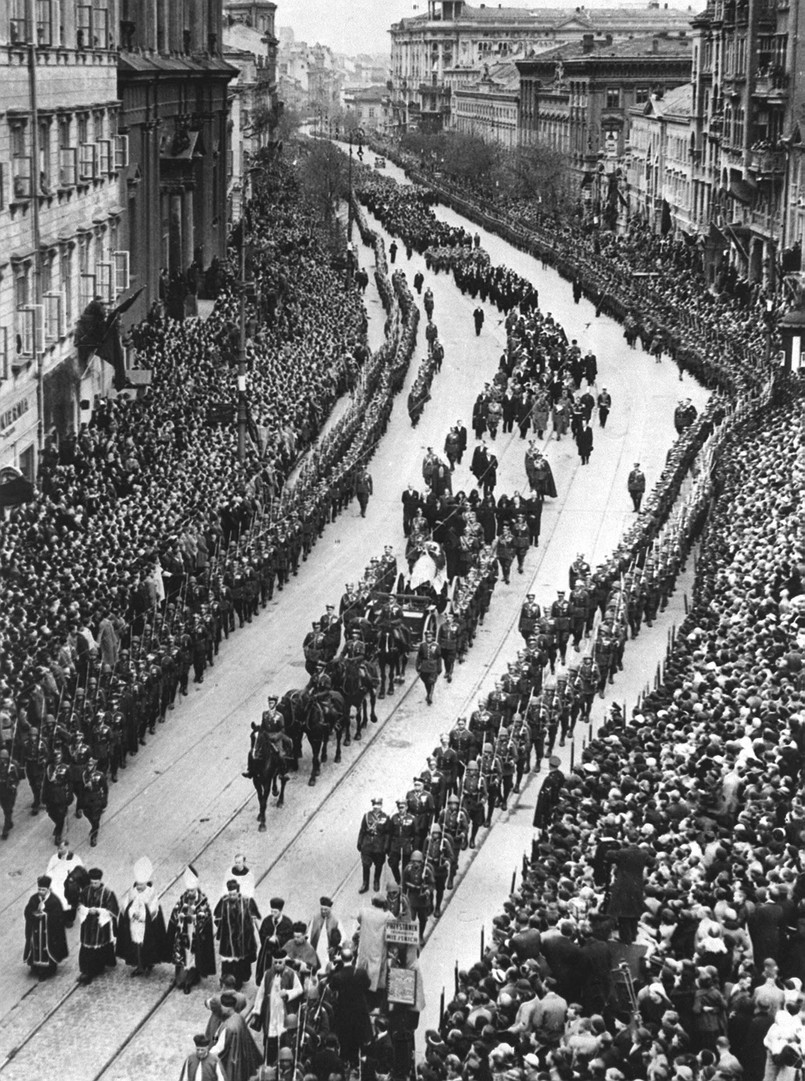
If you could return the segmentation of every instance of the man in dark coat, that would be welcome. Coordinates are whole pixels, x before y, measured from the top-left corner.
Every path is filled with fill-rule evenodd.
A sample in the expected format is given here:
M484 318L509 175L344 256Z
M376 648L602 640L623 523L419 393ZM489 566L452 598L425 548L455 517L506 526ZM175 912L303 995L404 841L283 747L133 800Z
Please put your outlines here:
M416 660L416 670L426 689L426 700L428 705L432 705L433 699L433 692L437 679L442 670L441 650L434 640L433 631L425 631L424 639L419 648Z
M473 319L475 327L476 336L480 336L483 325L484 325L485 317L483 309L478 305L473 312Z
M218 902L213 913L216 925L216 936L219 942L219 952L222 976L231 975L235 978L236 991L251 978L251 967L257 958L257 943L255 931L255 921L260 921L261 916L253 897L241 896L240 885L233 877L226 882L227 892Z
M37 879L37 892L30 897L24 909L25 927L25 944L24 959L33 973L43 980L55 973L58 965L68 956L64 919L64 910L61 902L51 890L51 879L45 874Z
M593 432L588 421L584 420L578 432L577 439L577 446L582 465L588 464L593 447Z
M368 1005L366 996L371 986L370 977L364 968L355 968L353 952L348 946L341 950L340 960L331 974L329 984L336 993L336 1001L333 1016L333 1028L339 1040L341 1055L345 1061L354 1066L358 1064L361 1049L371 1040L372 1034Z
M620 940L628 945L634 942L637 932L638 921L643 912L644 904L644 874L646 868L653 860L649 849L637 845L638 834L631 830L627 835L625 846L608 854L607 858L614 868L614 875L607 907L607 914L618 920Z
M558 801L560 793L564 785L565 775L560 769L561 761L558 757L552 756L549 761L549 772L544 780L537 797L533 821L534 828L543 829L548 825L551 812Z
M211 1054L217 1056L228 1081L250 1081L260 1065L262 1058L244 1018L237 1010L237 995L231 991L226 991L221 996L222 1023L216 1035Z
M380 888L380 878L388 850L390 822L389 816L384 813L380 796L371 800L371 809L364 814L361 823L357 845L361 856L363 880L359 893L366 893L369 888L370 870L374 868L373 887L377 892Z
M641 507L642 499L646 489L646 479L644 474L640 468L640 462L635 462L632 471L630 471L627 481L627 486L629 494L632 499L634 512L639 512Z
M570 1002L578 1001L582 991L583 961L581 948L573 939L574 924L570 921L564 920L559 923L560 935L546 935L542 941L542 953L557 983L557 993Z
M89 870L89 884L81 893L78 912L80 926L79 983L88 984L97 976L103 973L107 966L114 967L116 963L115 950L116 927L119 914L119 907L116 895L102 884L103 873L98 867Z
M279 897L275 897L270 900L270 912L260 925L259 934L261 945L255 973L255 982L259 985L267 968L269 968L274 958L281 955L285 946L293 936L293 922L284 912L285 900Z

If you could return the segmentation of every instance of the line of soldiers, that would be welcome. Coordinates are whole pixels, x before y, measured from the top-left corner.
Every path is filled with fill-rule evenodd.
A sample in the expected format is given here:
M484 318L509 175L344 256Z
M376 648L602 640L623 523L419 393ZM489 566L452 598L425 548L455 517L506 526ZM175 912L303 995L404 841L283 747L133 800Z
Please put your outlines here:
M430 390L435 374L440 371L444 357L444 348L438 337L438 330L435 323L429 321L426 331L426 337L428 344L428 354L421 362L415 379L409 392L407 403L408 412L412 427L417 426L427 403L431 398Z

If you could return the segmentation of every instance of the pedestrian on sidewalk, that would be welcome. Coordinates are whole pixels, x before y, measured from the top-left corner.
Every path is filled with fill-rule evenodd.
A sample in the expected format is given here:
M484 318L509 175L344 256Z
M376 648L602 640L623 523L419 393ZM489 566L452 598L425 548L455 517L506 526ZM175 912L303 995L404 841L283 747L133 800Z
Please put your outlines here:
M417 271L414 277L413 282L417 294L421 295L422 288L424 281L424 277L421 271Z
M608 417L611 407L612 399L605 386L598 396L597 401L599 420L599 425L602 429L606 427Z
M473 312L473 317L475 328L476 336L480 336L485 319L485 315L482 309L479 305Z
M357 474L355 485L355 491L359 504L361 517L365 519L369 497L373 492L373 483L372 478L365 466L362 466Z
M392 265L396 263L396 257L398 248L395 240L392 240L390 245L389 250L390 261Z
M637 461L629 475L627 483L628 490L633 502L633 508L636 513L640 511L642 499L646 488L646 478Z

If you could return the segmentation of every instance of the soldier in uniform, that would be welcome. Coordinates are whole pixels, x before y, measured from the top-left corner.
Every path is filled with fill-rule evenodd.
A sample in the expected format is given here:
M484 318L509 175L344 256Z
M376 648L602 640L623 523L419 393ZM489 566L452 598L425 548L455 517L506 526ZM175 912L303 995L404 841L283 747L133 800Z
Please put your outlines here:
M516 766L514 742L512 731L504 730L499 733L495 749L495 757L498 763L500 774L501 795L500 806L503 811L507 810L509 797L514 786L514 778Z
M191 634L191 652L194 675L194 683L203 684L208 650L208 634L205 626L200 616L195 616L193 628Z
M414 849L414 841L416 829L415 819L408 810L406 800L397 800L397 812L390 818L388 849L388 864L396 883L400 884L400 865L408 859Z
M20 770L16 762L12 759L8 750L4 748L0 751L0 805L4 818L2 834L2 840L6 840L14 824L13 819L13 812L16 800L18 786L20 779Z
M406 803L409 813L414 817L415 825L415 834L414 847L423 848L427 834L434 816L434 802L430 792L426 791L422 777L413 777L413 788L406 793Z
M539 623L539 631L537 635L537 649L546 657L546 662L549 666L552 675L555 671L557 651L556 620L543 616Z
M305 668L309 675L313 675L320 660L323 659L323 655L325 644L325 636L321 630L319 621L313 621L311 631L308 632L303 642L303 651L305 659Z
M433 910L432 893L435 884L432 868L425 865L422 851L414 850L403 870L401 884L402 891L407 900L413 918L419 922L420 939L424 938L424 932L428 917Z
M65 821L71 804L73 800L73 790L70 773L70 767L64 763L62 749L55 749L51 761L48 765L45 774L43 795L45 807L48 815L54 824L54 842L59 845L63 835Z
M477 749L475 736L467 727L466 718L458 717L455 725L449 735L449 742L456 755L456 774L458 782L463 779L465 769L467 764Z
M31 726L23 746L22 754L25 774L32 792L33 800L31 811L31 815L37 815L39 812L43 789L44 776L48 757L46 745L37 727Z
M447 795L455 792L458 769L458 757L457 750L451 745L449 733L442 733L439 738L440 742L433 752L434 761L444 780L444 790Z
M582 553L578 553L574 561L570 565L568 577L570 590L573 590L577 582L580 580L584 582L590 573L590 567Z
M478 707L470 716L468 731L472 734L473 742L470 757L479 751L487 740L492 738L499 723L499 718L496 725L495 719L487 706L488 697L480 696L478 700Z
M642 500L646 489L646 480L645 475L640 468L640 464L636 461L632 470L628 475L627 484L628 491L633 503L633 509L635 513L640 512Z
M533 637L539 620L541 616L541 610L539 604L536 602L534 593L527 593L525 601L521 609L518 625L518 631L526 642Z
M461 628L454 615L450 613L441 626L438 633L438 643L444 666L445 678L448 683L452 682L452 676L456 660L461 632Z
M542 759L544 754L546 731L546 721L541 692L539 692L531 701L527 709L525 718L530 741L528 761L530 765L530 750L533 749L535 753L535 759L534 772L540 772Z
M429 630L425 632L424 639L419 648L416 659L416 670L426 689L426 701L428 705L432 705L434 688L439 675L442 670L441 650L434 640L433 632Z
M588 591L581 578L577 578L572 588L568 601L574 650L578 652L580 648L580 642L585 633L589 602Z
M453 852L453 857L448 877L447 888L452 889L458 862L458 853L467 849L470 826L469 819L458 796L454 794L448 797L447 804L441 818L440 825L445 836L451 841Z
M90 846L97 846L101 817L108 804L108 786L105 774L97 768L97 762L91 754L87 761L87 765L82 777L81 805L90 825Z
M478 830L485 822L485 804L488 798L490 784L494 787L494 779L490 771L489 776L482 772L482 767L476 759L468 763L463 781L461 793L462 804L468 818L470 826L469 847L474 848Z
M563 666L566 662L566 653L571 631L571 608L564 591L560 590L557 595L557 600L553 602L550 610L551 618L556 622L557 644L560 658Z
M451 840L442 830L439 824L435 823L432 827L429 835L425 852L425 867L431 869L433 875L435 898L433 914L436 919L441 915L441 905L446 887L452 889L452 876L451 871L455 861L455 854Z
M524 515L520 514L516 518L511 527L512 543L518 566L518 573L524 574L524 560L531 542L530 537L530 531Z
M359 832L357 847L361 857L363 881L359 893L366 893L369 889L370 870L374 867L373 886L374 891L379 891L382 870L388 852L390 824L389 816L382 811L382 798L376 797L371 800L371 810L363 815Z
M342 660L349 660L364 661L366 658L366 645L363 640L362 634L360 630L356 628L350 632L350 638L345 642L341 655Z
M278 697L271 693L267 699L267 709L262 712L260 725L252 724L247 769L242 775L245 778L251 779L255 772L255 763L254 752L261 735L269 742L280 756L284 755L285 733L285 726L283 714L278 709Z

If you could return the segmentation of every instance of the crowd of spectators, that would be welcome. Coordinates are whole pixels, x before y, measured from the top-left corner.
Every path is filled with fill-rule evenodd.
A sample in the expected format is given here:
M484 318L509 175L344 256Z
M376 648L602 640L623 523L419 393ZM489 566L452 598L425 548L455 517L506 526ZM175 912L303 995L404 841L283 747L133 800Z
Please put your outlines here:
M0 741L16 763L16 777L0 778L12 804L19 776L28 772L37 807L57 724L71 736L89 736L98 712L116 714L121 695L143 693L143 719L133 725L132 753L186 682L192 659L198 682L237 612L241 624L297 566L328 520L352 499L354 471L374 452L413 351L417 312L402 275L385 284L390 307L386 341L371 358L365 343L365 313L358 295L331 262L313 210L305 203L290 166L279 164L278 172L264 178L250 211L248 265L261 281L261 293L248 308L247 385L252 434L243 463L238 460L234 420L236 351L233 345L239 300L231 274L209 320L169 320L155 312L132 333L141 366L151 371L151 385L145 396L98 400L90 420L73 438L47 439L36 500L13 510L0 526L0 558L5 602L0 613ZM285 485L289 470L316 436L335 399L350 386L354 392L350 406L308 457L293 486Z

